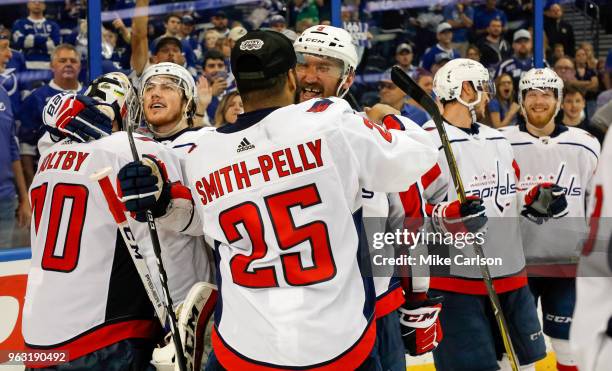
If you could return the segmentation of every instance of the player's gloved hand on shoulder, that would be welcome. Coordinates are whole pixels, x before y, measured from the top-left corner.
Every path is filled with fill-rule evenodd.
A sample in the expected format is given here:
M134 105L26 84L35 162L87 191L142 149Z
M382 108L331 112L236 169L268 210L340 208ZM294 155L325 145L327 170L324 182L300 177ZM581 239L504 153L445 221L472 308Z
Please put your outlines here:
M59 139L67 137L79 142L86 142L102 138L111 134L112 130L112 120L95 106L100 104L93 99L84 95L64 94L58 94L51 99L44 108L43 121L51 135Z
M170 191L171 187L164 164L160 160L148 155L143 155L141 161L134 161L127 164L121 168L117 176L121 193L121 200L124 204L127 211L135 213L138 221L146 221L146 211L151 210L154 217L159 217L164 215L171 199Z
M432 212L432 220L435 228L442 232L457 233L464 233L469 232L476 233L484 230L488 219L485 213L485 208L481 198L474 196L468 196L466 201L462 203L458 200L450 202L444 202L434 205Z
M557 185L552 183L543 183L535 186L529 190L525 197L525 204L521 213L524 216L535 223L540 224L549 218L559 218L567 215L567 201L565 195L565 190Z
M442 309L443 296L431 298L426 294L422 294L422 300L415 301L411 300L405 302L403 306L398 309L402 338L406 350L410 355L415 356L421 355L432 351L436 348L443 337L442 328L439 319L439 314Z

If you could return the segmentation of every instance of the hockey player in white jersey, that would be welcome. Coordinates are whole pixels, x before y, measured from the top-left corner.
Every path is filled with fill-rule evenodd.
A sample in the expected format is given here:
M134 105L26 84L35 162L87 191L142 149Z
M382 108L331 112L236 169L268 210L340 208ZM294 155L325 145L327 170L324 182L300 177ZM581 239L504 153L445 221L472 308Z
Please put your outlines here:
M139 94L142 101L142 110L144 114L144 120L154 139L175 149L182 154L186 154L194 149L193 142L204 131L213 129L209 128L194 127L194 118L196 111L196 103L198 99L195 82L188 71L182 66L169 62L164 62L148 66L144 71L140 81L140 90ZM183 91L182 95L175 93Z
M211 312L216 294L213 286L202 282L212 282L211 261L201 236L191 236L162 229L159 233L163 247L162 256L169 278L169 288L178 313L180 332L187 332L188 340L183 339L188 363L193 363L196 368L200 361L203 338L195 338L195 334L202 333ZM153 137L171 149L182 159L186 153L193 149L193 140L198 134L191 123L196 95L195 84L192 77L184 67L171 63L161 63L148 67L143 74L142 95L141 103L136 102L130 111L132 115L131 122L140 123L140 112L144 113L145 121L152 132L156 133L155 128L159 126L175 134L164 139ZM69 136L81 141L87 141L100 138L110 133L110 127L106 127L104 120L97 120L96 109L79 111L75 118L60 121L55 117L45 120L51 127L54 137ZM124 75L117 73L110 73L96 80L87 91L88 96L103 102L110 100L109 91L112 87L112 79L125 79ZM160 369L171 369L174 344L170 343L166 348L154 350L154 365ZM196 321L195 326L184 324L189 321ZM185 300L187 305L179 305ZM192 318L192 314L197 314L197 318ZM136 236L147 239L149 236ZM116 103L109 101L111 105Z
M303 102L315 98L342 97L347 93L353 82L358 61L357 51L351 36L346 30L331 26L313 26L303 32L294 43L294 49L304 58L296 64L298 84L298 102ZM384 370L406 370L405 354L407 349L414 355L421 354L431 350L441 339L441 328L436 331L429 327L424 328L404 327L402 332L397 310L406 302L399 278L392 278L393 269L387 272L376 272L373 278L377 299L376 307L377 325L377 337L376 348L379 354L381 365ZM364 226L368 238L378 232L385 232L389 216L402 221L404 212L399 194L388 194L362 189ZM374 111L370 110L370 119L377 121L382 117L393 125L404 122L409 126L413 122L402 117L390 106L386 111L384 105L375 105ZM440 304L432 304L433 317L431 327L438 325L436 318ZM421 306L425 301L421 301L419 311L427 310ZM430 332L433 336L421 336ZM397 113L387 117L386 113ZM402 337L402 333L410 335ZM382 125L386 122L376 122Z
M140 84L140 95L144 120L155 140L171 148L182 160L196 147L195 140L204 132L213 128L195 128L193 122L197 99L196 85L190 73L182 66L169 62L164 62L149 66L144 70ZM184 270L182 274L189 275L192 285L199 282L192 290L186 299L187 303L181 309L179 315L179 328L189 336L183 340L188 363L197 370L203 361L204 333L208 320L212 314L217 295L216 290L208 292L214 286L200 282L212 282L212 253L208 254L208 249L202 236L190 236L180 229L179 234L162 229L166 233L171 233L176 241L180 241L182 247L176 253L190 253L190 260L182 262L181 267L194 267L196 270ZM153 355L154 363L159 371L179 366L174 363L174 345L171 341L165 348L155 350ZM186 327L187 317L192 313L198 313L194 323Z
M216 240L215 252L220 299L216 308L212 355L207 369L231 369L309 368L324 366L333 369L369 369L378 365L377 355L372 350L375 340L374 292L372 279L362 275L359 256L365 246L360 243L361 187L384 192L398 192L414 181L434 163L437 153L418 126L408 126L405 132L391 131L353 114L348 104L343 100L331 98L292 105L297 88L295 71L296 57L291 42L281 34L256 30L238 40L232 52L232 66L246 111L236 123L205 134L196 141L197 147L187 156L185 172L192 191L197 212L188 228L201 229ZM147 192L131 185L129 177L121 179L123 194L151 199ZM138 211L129 201L124 204L130 210Z
M439 159L437 164L421 178L422 194L428 215L432 215L432 225L438 232L464 231L482 233L488 218L486 240L482 248L486 258L501 258L501 264L489 266L509 328L509 332L522 368L534 370L534 362L545 356L545 348L533 298L528 288L518 220L520 209L523 204L515 182L520 174L510 145L500 132L477 122L477 117L483 116L489 93L493 93L487 69L479 63L468 59L456 59L449 62L436 73L434 80L434 90L444 106L445 126L468 199L465 204L460 204L450 177L450 172L435 125L432 120L424 125L439 146ZM474 261L475 254L471 246L431 245L428 254L450 258L451 263L431 267L430 295L444 295L445 309L441 314L441 323L444 330L444 339L434 352L435 365L437 369L470 370L496 370L503 350L480 270L478 263L460 263ZM536 207L548 212L551 207L539 197L534 197L525 205L528 209ZM555 199L563 196L555 195L537 184L533 193Z
M66 351L65 363L61 366L73 369L109 369L130 367L134 369L145 369L149 364L152 350L160 332L160 324L154 316L154 309L147 295L155 290L145 284L131 259L143 260L149 272L156 272L155 258L148 239L139 239L138 249L130 253L119 231L115 217L107 200L120 205L111 182L104 193L97 182L89 176L105 167L117 169L131 161L132 157L126 133L118 132L91 142L80 142L76 136L65 138L43 153L30 190L33 212L31 231L32 258L23 313L23 334L27 349ZM124 75L125 80L109 79L108 89L104 89L109 96L104 102L61 96L47 106L46 115L57 118L57 127L73 133L101 135L94 127L120 129L121 125L133 124L129 119L136 97ZM140 153L152 155L164 161L169 179L176 181L181 180L179 159L164 147L141 137L135 137L136 145ZM100 121L106 120L106 124L82 125L70 124L76 113L81 113L81 120L88 117ZM129 223L134 235L146 235L148 231L145 223ZM111 102L113 121L95 108ZM157 275L149 274L154 282ZM42 364L28 364L39 368Z
M528 266L530 288L535 299L541 303L543 315L543 332L550 337L556 357L558 371L577 371L577 364L569 343L569 334L575 300L575 276L580 244L587 228L586 208L592 179L597 165L600 149L597 139L582 129L556 124L554 120L562 101L563 81L553 70L546 68L528 70L521 79L519 85L519 101L526 123L505 128L501 131L512 145L516 160L521 170L518 188L528 189L540 183L554 183L563 188L568 205L565 218L548 220L545 224L537 219L524 219L521 228L524 249Z
M610 293L612 286L612 245L611 241L612 224L609 219L612 215L612 176L610 165L612 161L612 134L608 134L604 141L600 159L593 182L591 190L592 195L588 213L590 230L589 237L583 248L579 264L576 281L576 302L570 334L570 341L580 370L603 371L610 369L612 362L612 297Z

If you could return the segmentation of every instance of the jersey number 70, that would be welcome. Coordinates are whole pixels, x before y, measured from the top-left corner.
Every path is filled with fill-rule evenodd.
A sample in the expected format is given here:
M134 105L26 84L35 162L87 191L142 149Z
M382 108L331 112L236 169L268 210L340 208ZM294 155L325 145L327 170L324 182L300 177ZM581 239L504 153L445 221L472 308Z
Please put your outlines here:
M299 252L280 254L285 281L292 286L304 286L322 282L332 279L336 273L336 268L332 255L327 226L323 221L317 220L298 227L294 223L290 209L298 206L304 209L321 203L321 199L315 184L305 186L265 197L265 204L272 223L278 245L281 250L287 250L304 242L308 241L312 249L312 267L303 267ZM251 263L264 258L268 251L268 246L265 240L264 225L259 208L255 203L249 201L237 205L222 212L219 216L220 225L229 243L235 243L243 238L237 228L239 224L243 225L251 241L252 250L250 255L237 254L229 261L234 282L239 285L251 288L263 288L279 286L274 266L253 268L252 272L248 270Z
M51 271L70 272L75 269L78 262L79 253L88 197L88 189L84 185L59 183L54 186L52 193L47 232L41 264L42 269ZM36 234L38 232L47 192L47 182L31 190L30 194ZM67 217L66 228L63 251L61 257L55 254L59 232L63 217ZM68 215L64 215L64 208L69 199L71 203Z

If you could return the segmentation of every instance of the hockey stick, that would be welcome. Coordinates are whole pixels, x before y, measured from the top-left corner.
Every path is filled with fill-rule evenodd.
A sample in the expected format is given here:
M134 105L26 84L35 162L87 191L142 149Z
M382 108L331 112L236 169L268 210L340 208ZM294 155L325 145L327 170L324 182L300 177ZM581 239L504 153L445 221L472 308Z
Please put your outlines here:
M167 317L172 335L173 342L175 346L176 354L176 362L178 363L180 371L187 371L186 363L181 340L178 330L176 314L173 309L173 302L169 292L167 275L162 262L161 253L161 247L154 218L150 208L146 213L147 222L159 272L161 282L166 302ZM133 137L133 129L131 123L127 124L127 134L130 147L134 161L140 161L139 155Z
M353 110L357 112L361 112L362 110L361 106L360 105L357 100L352 93L348 92L347 93L344 98L349 104Z
M438 132L459 200L463 203L467 200L460 174L445 128L442 116L435 102L418 84L398 67L394 66L391 71L391 77L393 82L402 90L418 102L427 112L432 117ZM483 278L491 304L512 369L515 371L519 371L519 363L510 338L508 327L499 300L499 298L494 288L493 283L488 265L484 264L480 266ZM484 257L482 247L478 244L473 244L474 251L479 258Z
M112 172L112 168L107 167L91 175L90 179L98 182L111 213L119 229L121 235L126 245L149 298L162 325L165 326L166 310L158 292L153 283L151 274L142 256L139 251L139 247L134 237L134 235L129 225L121 204L117 197L108 175Z

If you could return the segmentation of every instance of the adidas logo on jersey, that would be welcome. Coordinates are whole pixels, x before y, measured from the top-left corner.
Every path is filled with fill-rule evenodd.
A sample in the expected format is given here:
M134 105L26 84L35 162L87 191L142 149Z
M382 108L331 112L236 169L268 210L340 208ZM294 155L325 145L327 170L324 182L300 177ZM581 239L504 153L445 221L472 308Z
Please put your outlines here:
M256 148L255 147L255 146L250 143L247 138L243 138L237 149L237 153Z

